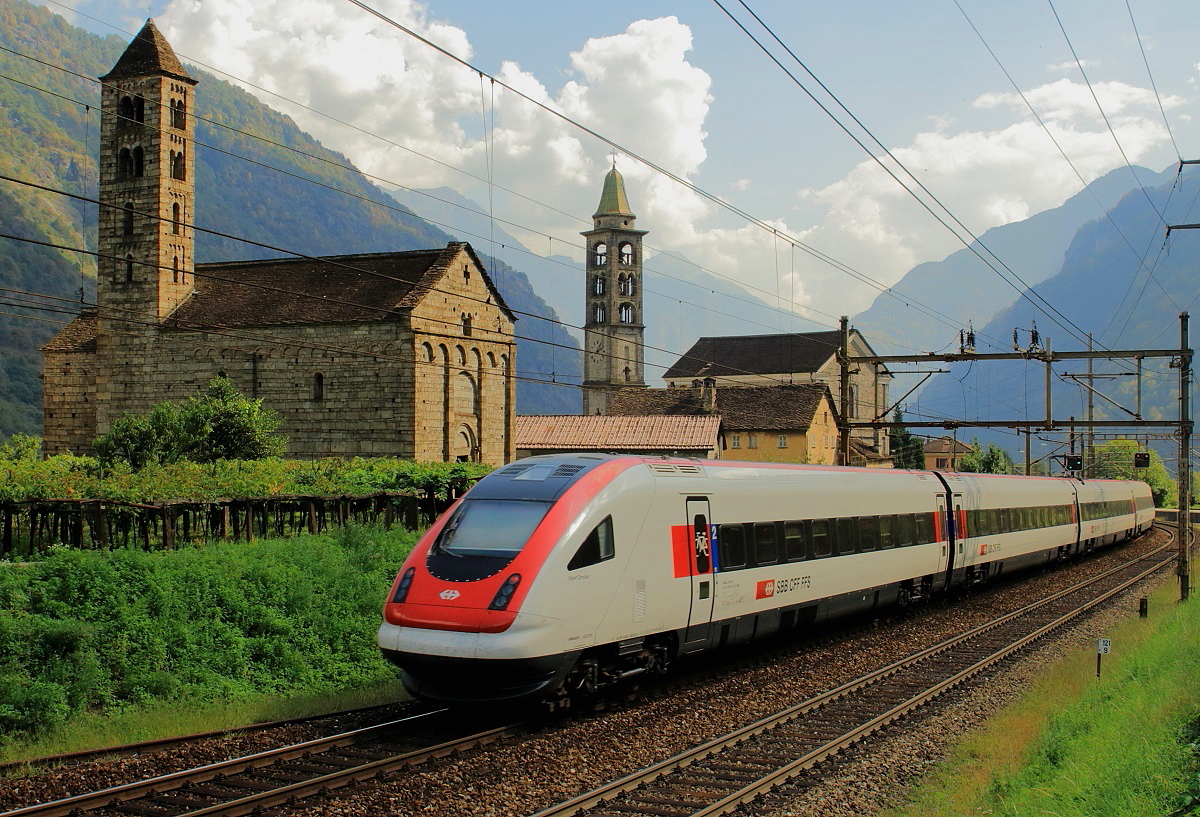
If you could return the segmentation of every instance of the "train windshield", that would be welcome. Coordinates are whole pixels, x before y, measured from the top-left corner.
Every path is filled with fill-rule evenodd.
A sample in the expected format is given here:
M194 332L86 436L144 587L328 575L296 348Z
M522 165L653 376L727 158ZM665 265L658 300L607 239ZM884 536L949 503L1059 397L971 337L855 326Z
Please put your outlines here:
M482 579L499 572L518 555L551 506L549 502L505 500L474 500L466 499L455 511L430 548L428 566L432 574L445 580L466 581Z

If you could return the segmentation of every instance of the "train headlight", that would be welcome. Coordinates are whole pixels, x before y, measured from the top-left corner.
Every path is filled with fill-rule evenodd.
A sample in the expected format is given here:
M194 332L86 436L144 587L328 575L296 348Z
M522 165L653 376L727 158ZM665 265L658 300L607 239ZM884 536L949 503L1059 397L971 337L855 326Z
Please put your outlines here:
M401 603L405 601L412 583L415 572L415 567L411 567L405 571L397 587L392 599L392 603Z
M496 610L505 610L511 600L516 589L520 582L521 578L520 574L514 573L509 576L496 594L489 606L489 609Z

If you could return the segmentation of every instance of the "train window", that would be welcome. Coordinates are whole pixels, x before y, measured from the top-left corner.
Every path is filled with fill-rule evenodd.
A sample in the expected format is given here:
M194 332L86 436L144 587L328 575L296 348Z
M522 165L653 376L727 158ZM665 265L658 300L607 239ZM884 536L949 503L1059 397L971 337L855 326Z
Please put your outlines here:
M718 554L721 567L727 570L746 566L746 558L745 534L743 526L739 524L720 525L718 537Z
M926 544L934 541L932 532L933 526L931 515L927 513L920 513L915 516L915 538L916 544Z
M778 563L778 550L775 523L758 523L754 525L755 559L755 565L769 565Z
M803 527L803 523L798 521L783 522L783 535L785 555L786 560L790 562L804 560L806 556L805 540Z
M813 554L814 558L828 557L832 552L832 545L829 520L825 519L816 519L811 521L811 536L813 548Z
M858 539L858 527L856 518L837 518L836 523L836 551L838 555L853 554L856 550Z
M895 525L895 517L889 516L882 516L878 518L878 540L880 549L891 549L895 543L894 531Z
M878 518L863 516L858 518L858 548L860 552L866 552L875 550L878 545Z
M915 520L913 514L901 514L896 517L897 523L895 535L897 539L895 543L897 547L905 547L914 544L915 540Z
M615 554L613 539L612 521L611 517L607 517L587 537L573 556L567 567L568 571L572 571L593 565L613 558Z
M1008 533L1013 529L1010 509L1005 508L998 511L998 533Z
M550 507L550 503L512 500L468 500L462 502L443 527L429 551L427 567L434 576L448 581L472 581L488 577L500 571L518 555Z

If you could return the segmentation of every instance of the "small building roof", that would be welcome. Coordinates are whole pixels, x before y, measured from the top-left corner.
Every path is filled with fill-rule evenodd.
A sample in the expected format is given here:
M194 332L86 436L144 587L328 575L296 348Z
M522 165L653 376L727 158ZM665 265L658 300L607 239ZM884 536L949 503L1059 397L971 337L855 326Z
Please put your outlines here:
M924 453L928 455L948 455L952 454L956 456L972 452L972 446L958 441L948 436L942 436L924 441Z
M689 388L650 389L628 388L617 390L607 404L608 415L683 415L718 414L723 418L726 429L779 430L806 429L810 427L818 409L824 400L829 400L830 410L834 410L828 387L822 384L808 383L773 386L755 386L716 388L712 412L705 408L704 396Z
M86 308L65 326L49 341L41 347L41 351L62 352L96 352L96 336L97 314L94 308Z
M194 85L198 82L190 77L168 42L155 25L153 19L148 18L143 28L131 42L110 72L99 78L103 81L118 77L166 74Z
M835 355L841 344L841 333L837 330L821 332L748 336L700 337L687 352L676 361L664 375L664 379L717 377L753 374L770 374L817 371Z
M618 451L622 450L707 451L717 447L721 418L715 415L695 416L526 415L517 415L514 429L516 448L530 450L591 450Z

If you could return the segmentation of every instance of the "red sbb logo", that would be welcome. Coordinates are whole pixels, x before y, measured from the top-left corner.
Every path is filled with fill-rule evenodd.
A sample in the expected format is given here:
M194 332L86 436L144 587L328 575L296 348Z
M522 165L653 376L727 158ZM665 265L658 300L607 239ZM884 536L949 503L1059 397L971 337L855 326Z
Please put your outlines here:
M772 598L775 594L775 580L771 579L757 582L755 598L759 599Z

